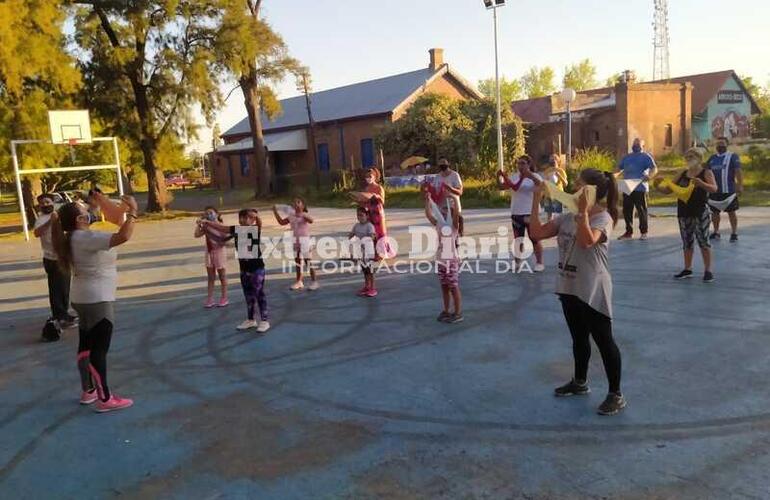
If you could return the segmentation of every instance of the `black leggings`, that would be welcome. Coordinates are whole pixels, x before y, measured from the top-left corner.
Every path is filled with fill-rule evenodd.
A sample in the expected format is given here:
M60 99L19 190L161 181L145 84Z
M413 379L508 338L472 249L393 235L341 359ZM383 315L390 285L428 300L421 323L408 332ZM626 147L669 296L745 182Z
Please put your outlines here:
M612 322L610 318L600 313L575 296L571 295L560 295L564 315L573 340L573 353L575 365L574 378L578 381L586 381L589 361L591 353L590 337L592 336L600 352L609 384L609 392L620 393L621 367L621 356L612 334Z
M80 373L82 389L89 392L96 389L101 400L106 401L111 397L107 382L107 364L106 359L111 340L113 325L109 319L103 318L87 331L83 325L79 331L79 339L77 361L78 369Z

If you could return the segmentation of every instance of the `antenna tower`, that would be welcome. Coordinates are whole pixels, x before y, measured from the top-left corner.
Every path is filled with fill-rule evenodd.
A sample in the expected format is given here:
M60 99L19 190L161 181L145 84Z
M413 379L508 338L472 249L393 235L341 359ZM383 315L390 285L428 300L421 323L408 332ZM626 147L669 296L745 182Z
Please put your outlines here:
M669 45L670 41L668 25L668 0L654 0L654 57L653 80L664 80L670 78L669 61Z

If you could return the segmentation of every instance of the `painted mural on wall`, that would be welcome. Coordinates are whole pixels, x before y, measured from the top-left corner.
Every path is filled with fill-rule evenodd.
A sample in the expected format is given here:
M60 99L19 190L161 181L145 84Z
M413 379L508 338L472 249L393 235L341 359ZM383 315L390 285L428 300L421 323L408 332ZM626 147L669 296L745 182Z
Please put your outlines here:
M750 122L748 117L734 110L729 110L713 118L711 122L711 130L712 138L725 137L729 139L737 137L748 137L750 134Z

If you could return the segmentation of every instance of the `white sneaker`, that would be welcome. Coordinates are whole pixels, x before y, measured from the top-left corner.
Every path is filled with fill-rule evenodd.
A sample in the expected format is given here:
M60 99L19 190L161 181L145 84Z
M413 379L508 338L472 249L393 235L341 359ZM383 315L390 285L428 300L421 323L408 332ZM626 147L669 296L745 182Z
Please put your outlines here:
M314 291L319 289L320 287L320 285L318 281L316 280L312 281L308 287L309 290Z
M304 285L302 281L299 281L290 286L290 290L294 290L295 291L304 289Z
M259 333L263 333L267 332L270 328L270 323L267 321L259 321L256 331Z
M536 263L534 266L533 271L536 272L542 272L545 270L545 266L541 263Z
M248 320L245 320L237 326L237 330L246 330L257 327L257 323L255 320L251 320L247 319Z
M642 233L640 236L640 240L647 240L647 233Z

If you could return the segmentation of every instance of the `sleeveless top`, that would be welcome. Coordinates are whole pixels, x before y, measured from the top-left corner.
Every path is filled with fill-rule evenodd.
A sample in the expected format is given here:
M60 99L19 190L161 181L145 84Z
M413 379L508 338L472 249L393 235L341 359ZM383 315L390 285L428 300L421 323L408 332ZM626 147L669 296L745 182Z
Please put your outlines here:
M677 199L677 217L700 217L708 208L708 198L709 193L703 188L696 186L691 195L689 200L685 203ZM687 171L681 173L675 182L678 186L687 187L691 181L686 175ZM697 177L705 182L706 168L705 167Z

